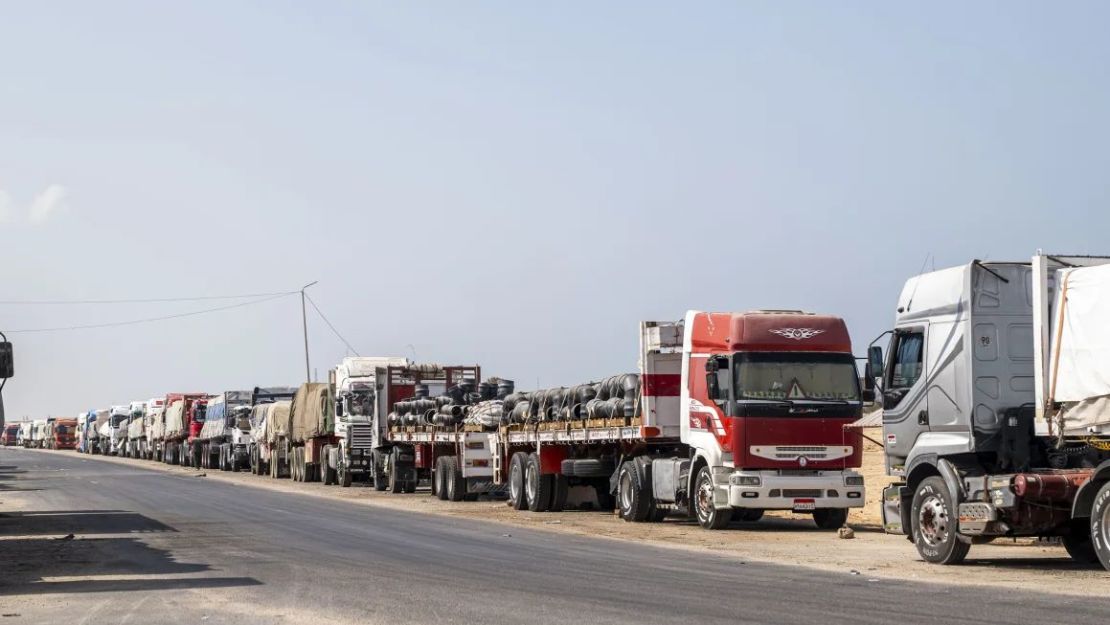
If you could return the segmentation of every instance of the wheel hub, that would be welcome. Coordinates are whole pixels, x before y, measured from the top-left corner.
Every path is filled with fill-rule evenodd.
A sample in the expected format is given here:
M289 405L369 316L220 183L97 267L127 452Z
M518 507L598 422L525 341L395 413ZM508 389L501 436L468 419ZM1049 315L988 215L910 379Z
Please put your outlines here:
M696 498L696 506L698 515L702 519L708 519L714 510L713 501L713 487L710 480L702 478L698 483Z
M922 502L919 514L919 524L921 536L925 542L932 546L943 544L948 539L950 519L945 503L942 498L936 495L931 495Z

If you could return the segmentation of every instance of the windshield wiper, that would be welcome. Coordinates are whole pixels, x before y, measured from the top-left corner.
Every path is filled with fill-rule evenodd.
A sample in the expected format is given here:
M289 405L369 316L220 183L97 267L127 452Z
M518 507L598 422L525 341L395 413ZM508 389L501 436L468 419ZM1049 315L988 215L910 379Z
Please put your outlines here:
M778 405L786 406L790 407L795 405L794 400L782 399L742 398L741 398L736 401L746 403L756 403Z

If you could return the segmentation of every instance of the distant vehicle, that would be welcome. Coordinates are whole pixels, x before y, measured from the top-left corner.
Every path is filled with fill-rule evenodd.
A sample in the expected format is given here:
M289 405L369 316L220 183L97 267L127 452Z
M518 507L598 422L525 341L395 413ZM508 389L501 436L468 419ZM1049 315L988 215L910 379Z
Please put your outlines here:
M973 262L909 278L901 291L887 355L878 345L869 349L868 378L877 381L883 397L883 426L888 472L899 480L883 490L883 524L887 532L907 535L925 561L943 564L961 563L973 544L1002 536L1057 536L1073 560L1110 567L1110 329L1110 257L1037 255L1029 262Z
M32 447L33 435L33 422L29 421L25 421L19 424L19 432L17 436L17 441L19 446L27 448Z
M189 442L197 436L202 428L205 417L206 406L209 395L205 393L171 393L166 395L163 401L164 407L159 419L152 423L151 445L155 458L167 464L180 465L199 464L199 454L194 457L189 451Z
M31 438L31 442L30 447L35 448L47 448L48 430L50 423L50 418L32 421Z
M49 449L61 450L74 449L76 445L77 419L71 418L57 418L52 420L48 426L46 445Z
M226 391L209 399L205 412L204 424L192 443L194 455L199 456L201 468L218 468L225 471L237 471L249 468L251 459L251 415L253 406L293 397L296 389L288 387L256 387L252 390Z
M270 475L277 478L273 472L283 467L274 464L274 446L272 442L275 438L270 435L271 428L279 428L283 431L287 431L292 404L291 400L280 400L275 402L257 405L252 410L251 422L252 428L251 466L253 473Z
M149 460L162 461L161 451L156 448L155 441L163 438L164 429L165 397L152 398L146 402L145 412L143 422L143 441L140 445L140 457Z
M136 459L144 456L146 441L146 402L138 401L132 401L129 407L130 415L125 436L121 455Z
M0 434L0 445L5 446L13 446L17 445L20 427L19 423L12 423L4 426L2 434Z

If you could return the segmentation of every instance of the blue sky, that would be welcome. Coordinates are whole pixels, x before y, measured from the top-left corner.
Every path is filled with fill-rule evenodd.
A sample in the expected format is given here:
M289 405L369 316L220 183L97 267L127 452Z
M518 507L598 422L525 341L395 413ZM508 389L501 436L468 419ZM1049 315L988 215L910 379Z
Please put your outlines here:
M76 3L11 3L0 10L0 214L3 299L166 297L288 290L319 279L312 296L360 352L482 364L486 373L515 378L521 386L568 384L635 368L638 319L679 319L686 309L800 308L843 315L849 322L858 352L891 322L900 284L922 267L955 265L974 258L1026 259L1038 248L1066 253L1106 253L1110 87L1110 42L1102 32L1110 10L1101 3L682 3L298 3L294 2ZM18 375L5 390L9 418L69 413L174 391L296 383L304 376L299 301L289 299L163 323L65 333L15 334ZM143 318L211 307L204 302L92 307L0 306L0 330ZM309 318L313 365L323 374L345 351L318 319Z

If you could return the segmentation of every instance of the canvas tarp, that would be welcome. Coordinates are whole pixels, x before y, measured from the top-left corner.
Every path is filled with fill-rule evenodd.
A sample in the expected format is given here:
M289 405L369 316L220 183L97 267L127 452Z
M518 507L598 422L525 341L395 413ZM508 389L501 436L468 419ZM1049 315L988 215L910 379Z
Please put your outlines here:
M144 418L140 417L137 417L132 420L128 426L128 430L127 435L129 439L136 440L142 437L144 433Z
M291 439L295 442L303 442L308 439L331 434L333 430L333 408L331 404L328 385L323 383L305 383L298 390L293 400L290 419L292 424Z
M271 443L275 442L279 437L287 437L291 429L291 401L279 401L270 404L266 414L265 424L262 429L262 437L255 440L265 440Z
M1057 273L1057 294L1051 328L1049 382L1049 390L1053 401L1064 404L1064 427L1067 432L1085 432L1094 425L1110 423L1110 313L1110 264L1091 267L1064 269Z
M148 440L159 440L163 438L165 429L164 422L164 413L165 411L163 407L159 407L152 409L148 409L148 421L147 436Z
M164 415L164 423L163 438L171 438L179 437L186 434L186 425L185 404L184 400L179 399L172 402L166 409Z

